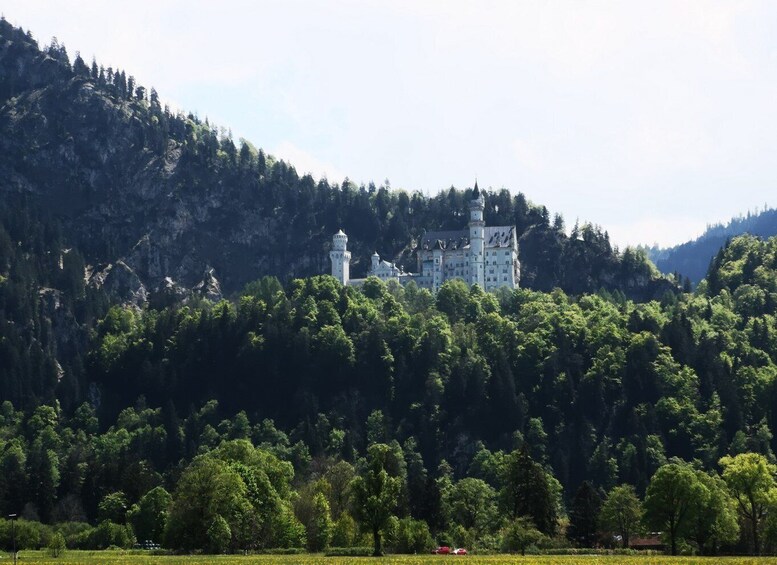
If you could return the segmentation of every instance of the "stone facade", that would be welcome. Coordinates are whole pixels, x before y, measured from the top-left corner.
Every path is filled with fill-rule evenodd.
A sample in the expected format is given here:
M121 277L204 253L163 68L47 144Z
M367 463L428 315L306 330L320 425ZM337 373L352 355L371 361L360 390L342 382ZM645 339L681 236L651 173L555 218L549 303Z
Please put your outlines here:
M418 273L404 273L397 265L381 259L377 252L372 255L369 276L375 276L384 281L395 280L403 284L412 280L422 287L436 292L446 280L461 279L471 285L476 284L488 291L504 286L513 289L519 286L520 272L516 226L486 226L484 219L485 199L475 183L474 199L470 203L470 217L468 229L453 231L436 231L424 233L417 251ZM348 264L351 253L346 251L347 236L341 231L334 236L332 257L332 273L342 284L348 284Z

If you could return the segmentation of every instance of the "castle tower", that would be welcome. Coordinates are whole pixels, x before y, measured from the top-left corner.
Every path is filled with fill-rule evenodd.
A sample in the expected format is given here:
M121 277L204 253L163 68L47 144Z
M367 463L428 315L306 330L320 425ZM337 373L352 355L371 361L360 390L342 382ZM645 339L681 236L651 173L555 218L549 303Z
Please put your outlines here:
M371 259L371 274L374 274L377 270L380 264L380 256L376 251L372 254Z
M340 229L333 237L332 251L330 253L330 257L332 264L332 276L336 278L343 285L347 285L349 280L351 252L347 250L347 243L348 239L346 234Z
M485 242L485 228L484 215L485 201L483 193L478 188L476 180L473 194L474 198L470 203L469 239L470 243L470 284L478 284L481 288L485 288L484 246Z

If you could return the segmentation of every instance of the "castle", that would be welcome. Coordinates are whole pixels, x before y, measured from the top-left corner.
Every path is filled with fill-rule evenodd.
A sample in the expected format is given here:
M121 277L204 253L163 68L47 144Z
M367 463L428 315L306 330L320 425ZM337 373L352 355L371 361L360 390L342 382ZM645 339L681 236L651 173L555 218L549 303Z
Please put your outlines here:
M413 280L421 287L436 292L446 280L461 279L471 285L476 284L488 291L504 286L513 289L518 287L520 275L516 226L486 226L484 220L485 198L475 182L474 200L469 203L470 215L468 229L453 231L438 231L426 232L422 238L417 253L418 273L405 273L395 264L381 259L377 252L372 255L369 274L384 281L395 280L403 284ZM333 236L333 245L330 257L332 264L332 275L343 284L360 284L364 279L350 279L349 274L351 254L347 249L347 235L341 230Z

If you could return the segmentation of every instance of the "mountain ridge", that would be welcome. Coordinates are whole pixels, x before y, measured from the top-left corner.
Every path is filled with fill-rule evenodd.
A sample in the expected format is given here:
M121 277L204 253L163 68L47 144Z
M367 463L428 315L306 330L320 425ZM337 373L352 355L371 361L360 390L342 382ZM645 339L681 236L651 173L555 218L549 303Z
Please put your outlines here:
M328 252L332 233L344 227L352 239L355 275L365 274L371 253L376 250L414 271L411 243L426 230L462 228L470 190L449 189L431 197L372 184L357 186L346 179L340 184L298 175L294 167L242 142L241 146L192 114L174 113L162 106L154 89L145 89L122 71L87 65L78 55L71 65L65 47L55 43L41 51L31 36L5 22L0 27L3 47L0 51L0 174L0 192L9 207L36 207L61 226L92 268L93 283L126 290L118 299L142 305L149 299L170 300L199 289L215 299L235 292L262 275L274 275L283 280L329 272ZM677 285L658 275L638 252L613 250L607 232L586 224L578 234L568 238L560 216L551 221L547 208L529 203L523 194L504 190L487 192L486 223L518 226L524 286L544 291L559 287L570 293L593 292L603 289L641 300L659 297Z
M668 248L652 247L642 247L660 271L667 274L676 273L688 278L694 284L698 284L707 274L711 261L728 240L736 236L746 234L767 238L777 234L777 209L771 208L765 205L763 210L734 217L726 223L708 225L704 233L692 240Z

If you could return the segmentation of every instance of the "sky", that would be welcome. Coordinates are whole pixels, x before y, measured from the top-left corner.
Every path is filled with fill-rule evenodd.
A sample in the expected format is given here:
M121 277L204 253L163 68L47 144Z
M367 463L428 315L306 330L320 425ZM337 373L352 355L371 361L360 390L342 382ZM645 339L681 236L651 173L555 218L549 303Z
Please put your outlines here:
M602 225L616 245L672 245L699 236L706 226L774 202L777 172L777 2L652 0L643 2L556 1L290 0L132 0L1 0L0 10L8 21L31 32L44 45L55 35L72 56L78 50L86 61L123 69L176 108L192 111L294 165L298 171L340 183L346 176L357 183L390 181L391 187L434 194L449 187L481 186L523 192L529 200L564 216L568 230L577 220Z

